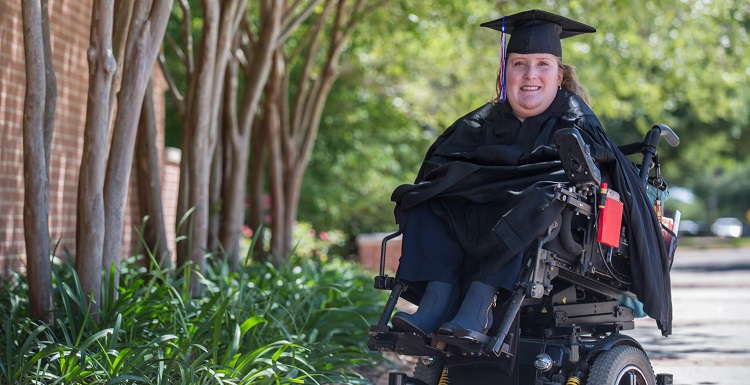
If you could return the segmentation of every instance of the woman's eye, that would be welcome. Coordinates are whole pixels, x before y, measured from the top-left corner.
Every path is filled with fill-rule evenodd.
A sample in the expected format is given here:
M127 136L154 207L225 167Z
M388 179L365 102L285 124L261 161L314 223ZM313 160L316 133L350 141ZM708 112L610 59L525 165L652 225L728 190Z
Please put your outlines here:
M518 61L518 62L513 63L513 66L516 67L520 67L525 66L525 62Z

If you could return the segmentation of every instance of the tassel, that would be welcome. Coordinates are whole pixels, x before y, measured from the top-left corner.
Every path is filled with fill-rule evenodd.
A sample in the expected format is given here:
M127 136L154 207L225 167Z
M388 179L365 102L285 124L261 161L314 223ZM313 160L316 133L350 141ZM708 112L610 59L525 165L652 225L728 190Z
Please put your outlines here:
M505 22L505 17L503 17L502 22L500 42L500 68L501 88L499 98L501 105L506 99L506 78L505 73L506 51L506 36L505 29L506 31Z

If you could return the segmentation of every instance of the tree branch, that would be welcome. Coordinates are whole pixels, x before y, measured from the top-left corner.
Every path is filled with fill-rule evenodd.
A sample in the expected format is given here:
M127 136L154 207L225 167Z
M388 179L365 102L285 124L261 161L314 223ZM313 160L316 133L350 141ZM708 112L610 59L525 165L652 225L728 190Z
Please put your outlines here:
M230 136L231 144L240 143L241 139L239 129L237 106L238 90L238 60L230 58L227 64L224 91L224 102L223 107L225 127ZM236 35L233 44L236 45L238 39Z
M368 4L370 5L362 12L363 17L365 17L371 14L376 10L391 1L392 0L379 0L381 1L376 1L372 4Z
M309 35L314 36L304 61L303 70L298 82L298 92L296 96L293 111L292 124L291 122L292 135L301 125L305 116L304 109L304 101L307 95L309 95L307 83L310 81L312 71L320 44L320 38L328 15L331 10L332 0L326 0L325 6L317 21ZM291 73L287 73L286 76L291 76Z
M112 41L114 54L117 61L117 69L113 79L112 96L116 95L120 85L122 72L124 54L133 10L133 5L132 1L116 0L114 14L116 15ZM110 109L114 106L111 101Z
M166 42L169 46L175 53L180 61L184 64L186 68L189 66L188 59L186 55L182 49L177 43L171 35L167 34L166 33L165 38Z
M192 29L191 27L192 23L191 9L188 0L179 0L179 5L183 12L183 20L182 27L183 37L185 41L186 52L185 55L187 68L186 72L188 76L192 74L194 70L194 61L193 54L194 50L193 46Z
M243 55L244 59L240 57L240 63L243 69L243 72L248 78L251 65L250 64L253 60L253 55L256 49L257 43L250 24L246 18L244 17L240 26L242 32L239 44L239 48Z
M43 49L45 60L45 105L43 131L44 138L43 139L44 143L46 172L49 173L52 139L53 139L54 123L57 95L57 87L56 76L53 65L53 57L50 39L50 28L48 0L41 0L41 23L42 29Z
M312 13L321 0L312 0L308 5L300 14L293 18L295 8L302 2L297 0L290 8L285 11L285 17L282 23L282 32L279 38L279 44L287 39L289 35L295 31Z
M301 5L304 0L295 0L293 4L286 8L285 13L284 11L285 15L282 20L282 30L284 30L287 26L291 19L291 15L295 12L296 8L297 8ZM285 17L288 16L290 17Z
M170 93L174 99L176 107L180 116L180 120L184 122L185 112L185 107L184 96L180 93L179 89L166 65L164 56L163 51L159 56L159 64L165 79L166 79Z
M147 21L147 22L151 24L149 39L148 57L155 57L162 44L163 38L166 34L166 28L171 12L173 1L169 0L163 0L159 1L153 1Z

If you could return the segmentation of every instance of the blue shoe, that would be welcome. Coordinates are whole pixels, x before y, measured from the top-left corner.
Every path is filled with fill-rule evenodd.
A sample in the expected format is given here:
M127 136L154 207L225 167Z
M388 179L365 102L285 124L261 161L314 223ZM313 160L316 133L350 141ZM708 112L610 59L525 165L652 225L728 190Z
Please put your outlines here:
M415 313L411 314L403 312L397 312L391 319L392 327L394 331L407 332L414 332L426 336L434 331L444 322L452 317L455 312L458 305L459 289L457 285L444 282L434 281L430 281L427 286L425 292Z
M491 327L493 322L493 309L496 305L496 300L497 288L475 280L470 286L456 315L452 320L441 325L438 333L452 335L457 330L468 330L476 333L483 334L487 333Z

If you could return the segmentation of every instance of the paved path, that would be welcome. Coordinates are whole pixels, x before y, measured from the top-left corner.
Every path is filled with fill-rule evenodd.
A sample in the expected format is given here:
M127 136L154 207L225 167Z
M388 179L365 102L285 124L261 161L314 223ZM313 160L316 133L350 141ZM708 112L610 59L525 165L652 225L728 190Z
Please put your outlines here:
M644 346L651 360L656 373L673 373L675 385L700 385L709 384L732 385L750 385L750 248L734 248L729 249L695 250L678 250L672 270L672 286L674 317L673 334L667 338L662 337L653 320L647 318L636 320L636 329L628 332Z

